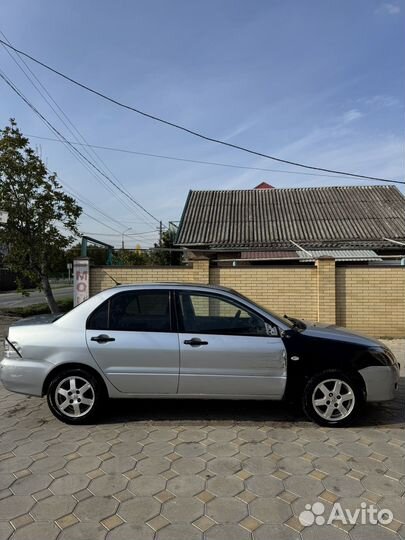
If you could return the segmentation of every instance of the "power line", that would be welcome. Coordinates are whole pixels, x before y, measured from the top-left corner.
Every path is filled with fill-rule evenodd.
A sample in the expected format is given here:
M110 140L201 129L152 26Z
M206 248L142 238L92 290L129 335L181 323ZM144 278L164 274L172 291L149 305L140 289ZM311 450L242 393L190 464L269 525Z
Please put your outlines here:
M92 88L70 77L56 69L35 58L29 54L0 39L0 42L39 65L87 91L122 108L126 109L153 120L177 129L204 140L225 146L264 158L302 168L336 174L349 177L380 181L387 181L387 179L365 175L363 175L303 164L301 163L279 158L271 155L256 151L215 138L205 135L193 130L151 114L121 102L114 98L108 96L99 91Z
M62 184L68 187L69 189L65 188L67 193L80 201L81 203L89 206L106 218L111 221L117 223L120 227L125 228L125 226L117 220L104 212L91 202L86 199L82 197L65 181L64 182L60 177L59 180ZM81 212L86 215L91 219L112 230L119 232L118 230L111 227L101 222L84 211ZM2 73L0 69L0 76L4 75L7 80L7 78L4 73ZM20 92L22 97L24 95ZM46 171L50 174L49 170Z
M124 228L125 226L114 218L110 216L98 208L92 203L90 201L86 200L79 195L75 191L67 182L63 182L71 190L66 190L69 194L76 198L81 202L91 207L98 212L108 219L116 223L121 227ZM48 123L46 120L35 108L21 92L15 87L15 90L22 99L38 114L39 114L40 118L46 122L46 126ZM0 77L4 80L10 85L14 85L1 70L0 71ZM50 127L52 125L49 123ZM59 179L61 182L63 180ZM48 173L51 171L47 171ZM107 225L104 226L108 227Z
M67 140L46 118L18 89L4 73L0 71L0 76L4 81L42 120L57 136L65 140L69 144ZM129 193L125 191L96 165L89 160L85 155L72 145L68 145L76 152L99 173L104 177L131 201L140 208L154 220L160 224L160 220L154 216L132 197ZM0 42L3 42L1 38Z
M70 124L85 144L87 142L64 111L53 98L52 96L21 56L15 53L17 58L14 57L12 52L3 44L3 47L7 53L48 105L59 119L73 136L77 142L78 140L74 132L69 125ZM132 212L132 209L124 199L111 188L108 183L91 168L88 165L71 147L64 137L65 140L61 139L55 139L65 145L65 146L70 152L86 169L97 181L102 183L105 188L122 204ZM92 154L109 170L107 166L99 159L95 151L91 149ZM33 80L32 77L34 78L49 98L48 99ZM8 43L11 44L1 29L0 32ZM86 148L85 151L87 155L91 157L90 153ZM22 66L20 62L25 66L29 73ZM55 107L59 110L61 114L59 114ZM49 100L50 99L54 103L52 104ZM114 178L119 182L119 181L115 176Z
M340 178L346 179L348 177L331 174L312 173L308 172L287 170L273 169L239 165L201 160L197 160L159 154L149 153L109 146L95 145L87 143L83 143L70 141L70 143L74 145L86 146L103 150L124 153L169 160L199 164L232 168L239 169L252 170L266 172L272 172L284 174L303 175L313 177ZM61 142L59 139L29 134L27 134L28 137L57 142ZM382 179L377 181L400 184L403 185L405 182L388 179Z

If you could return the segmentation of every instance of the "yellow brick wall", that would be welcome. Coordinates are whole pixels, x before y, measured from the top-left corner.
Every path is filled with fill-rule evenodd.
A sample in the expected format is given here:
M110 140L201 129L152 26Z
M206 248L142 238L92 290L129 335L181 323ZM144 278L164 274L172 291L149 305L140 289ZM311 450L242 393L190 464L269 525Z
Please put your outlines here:
M312 320L317 320L317 271L315 267L294 266L282 267L271 266L273 267L257 267L213 268L210 272L210 283L228 287L236 290L262 305L264 308L270 309L282 315L286 313L295 316Z
M256 267L210 268L207 260L194 261L187 267L92 267L90 277L90 294L93 295L107 288L113 287L114 283L109 276L114 277L119 283L126 284L148 282L183 282L219 285L235 289L265 307L281 314L285 313L309 320L333 323L366 333L376 337L405 338L405 267L369 267L365 266L351 267L335 267L334 261L320 259L315 266Z
M336 267L336 310L337 324L361 331L376 337L388 337L405 338L405 267Z
M130 284L152 282L194 282L194 275L192 267L147 267L143 266L135 267L116 267L111 266L107 267L91 267L90 276L90 295L92 296L100 291L116 286L111 277L121 284Z

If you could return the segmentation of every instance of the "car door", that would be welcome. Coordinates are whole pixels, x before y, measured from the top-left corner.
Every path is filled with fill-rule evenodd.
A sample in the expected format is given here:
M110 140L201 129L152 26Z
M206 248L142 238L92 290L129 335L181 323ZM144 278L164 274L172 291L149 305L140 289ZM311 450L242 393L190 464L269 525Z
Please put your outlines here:
M283 396L286 383L286 354L283 342L276 327L234 299L215 293L180 290L176 292L176 308L179 322L180 368L179 394L186 394L237 397L241 396L264 397L279 399Z
M171 294L169 290L149 289L151 290L129 290L118 293L110 298L96 309L87 320L86 337L88 348L99 367L114 386L123 393L144 395L155 394L173 394L177 392L179 376L179 349L178 334L172 324Z

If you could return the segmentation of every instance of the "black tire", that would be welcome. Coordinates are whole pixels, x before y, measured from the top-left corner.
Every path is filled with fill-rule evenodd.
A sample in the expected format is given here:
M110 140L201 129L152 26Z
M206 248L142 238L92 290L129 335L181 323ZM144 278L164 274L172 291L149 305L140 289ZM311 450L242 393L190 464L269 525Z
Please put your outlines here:
M90 372L85 369L75 368L59 372L55 376L51 381L48 388L47 397L48 406L55 417L68 424L74 424L78 425L83 424L94 423L100 412L103 404L106 398L106 393L104 385ZM75 381L76 392L71 390L70 379ZM71 395L63 395L71 392ZM88 404L91 400L92 404Z
M308 418L320 425L334 427L350 425L356 418L364 405L364 393L360 383L355 376L348 375L338 370L326 370L316 374L309 380L304 389L303 396L303 409ZM335 395L334 389L335 385L334 381L340 381L342 392ZM323 383L323 387L329 391L325 398L323 396L327 393L322 389L318 387ZM351 400L348 390L352 392L355 399ZM325 399L324 405L319 403Z

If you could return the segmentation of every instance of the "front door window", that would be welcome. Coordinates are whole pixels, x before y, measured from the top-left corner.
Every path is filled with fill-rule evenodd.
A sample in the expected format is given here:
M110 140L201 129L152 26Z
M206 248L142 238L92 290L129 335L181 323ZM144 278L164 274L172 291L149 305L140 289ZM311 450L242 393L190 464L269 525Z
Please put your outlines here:
M213 334L243 336L269 336L274 335L275 327L265 322L262 318L230 300L214 294L188 292L179 292L179 307L181 314L181 331L186 333L201 334Z

